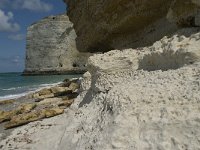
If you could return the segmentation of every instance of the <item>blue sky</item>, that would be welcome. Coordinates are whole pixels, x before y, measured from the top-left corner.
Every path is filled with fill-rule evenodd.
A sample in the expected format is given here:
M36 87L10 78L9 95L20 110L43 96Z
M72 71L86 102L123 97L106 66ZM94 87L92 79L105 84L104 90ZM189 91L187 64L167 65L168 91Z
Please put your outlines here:
M24 68L26 40L26 30L28 26L37 21L47 16L52 15L60 14L65 12L66 11L66 7L62 0L0 0L0 72L22 72Z

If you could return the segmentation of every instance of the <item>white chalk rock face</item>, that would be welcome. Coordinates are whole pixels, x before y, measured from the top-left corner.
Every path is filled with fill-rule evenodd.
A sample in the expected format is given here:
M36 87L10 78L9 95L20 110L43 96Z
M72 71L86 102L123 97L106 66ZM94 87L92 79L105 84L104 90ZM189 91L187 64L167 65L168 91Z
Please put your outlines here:
M142 48L136 50L130 49L121 51L115 50L104 54L100 54L90 57L88 66L91 77L91 82L88 82L88 72L82 84L85 86L86 82L90 84L90 88L86 93L85 90L77 100L82 100L78 105L82 115L76 119L74 124L78 124L73 130L81 130L73 136L66 136L66 142L71 149L100 149L139 150L144 150L148 149L157 150L168 150L199 149L200 147L199 139L200 135L200 81L200 32L199 28L194 29L184 29L169 37L165 37L150 47Z
M186 65L192 64L196 62L200 61L200 51L199 47L200 43L200 37L199 28L186 29L180 30L175 34L171 38L165 37L158 41L152 45L154 46L135 49L129 49L121 51L115 50L108 52L104 54L98 54L93 56L89 58L88 63L88 69L93 76L95 84L92 84L94 90L97 88L101 91L107 89L108 91L110 86L113 86L113 84L121 82L121 79L126 80L127 75L129 76L130 71L135 71L139 70L152 71L160 70L164 71L177 69ZM116 79L117 77L121 78L113 82L114 78L109 80L105 78L110 75L114 75ZM99 89L104 87L105 89Z
M200 28L194 28L190 29L183 29L169 37L165 37L150 47L146 47L138 49L127 49L122 51L116 50L103 54L98 54L90 57L88 64L88 72L83 76L81 93L75 100L67 112L59 118L53 118L53 126L46 130L39 129L35 130L38 123L34 123L15 130L9 138L0 143L4 149L8 149L10 145L14 146L20 149L36 149L63 150L67 149L72 150L165 150L196 150L200 149L200 56ZM25 135L32 143L16 142L16 139L23 139ZM45 126L45 122L51 122L49 120L41 122L41 125Z
M82 54L77 51L75 39L76 39L76 34L73 28L73 24L69 20L67 15L63 14L63 15L54 16L50 16L43 19L33 24L29 27L27 32L26 61L25 74L31 74L54 73L77 73L85 71L85 64L89 56L90 55L86 53Z

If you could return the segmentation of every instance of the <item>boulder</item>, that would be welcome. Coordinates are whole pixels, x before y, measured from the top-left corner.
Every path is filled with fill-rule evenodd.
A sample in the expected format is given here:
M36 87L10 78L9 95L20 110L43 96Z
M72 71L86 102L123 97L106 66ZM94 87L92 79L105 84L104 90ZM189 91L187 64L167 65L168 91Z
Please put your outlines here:
M72 99L70 100L64 100L58 103L58 106L61 108L65 108L71 106L71 104L75 101Z
M61 87L52 87L51 89L52 93L61 93L67 90L65 89L67 88Z
M49 88L47 88L49 89L45 88L41 90L32 94L32 98L36 100L37 101L41 101L41 100L46 98L50 98L54 97L54 93L51 92L53 91Z
M79 89L80 87L80 85L79 84L75 82L71 82L70 86L69 84L69 90L70 88L73 92Z
M32 96L32 98L38 99L40 97L39 93L33 93ZM31 99L31 94L30 97Z
M3 126L7 129L11 129L10 128L16 127L27 124L28 123L39 120L43 118L45 118L45 114L40 111L35 111L33 112L29 112L31 113L16 115L18 116L13 116L9 122L4 125L6 126Z
M52 94L51 90L46 88L44 89L43 89L38 92L39 96L47 95Z
M45 116L47 118L51 117L64 113L64 109L58 108L51 108L53 109L48 109L44 110Z
M0 123L5 122L3 121L8 121L14 116L25 113L29 113L31 111L35 108L36 108L37 105L33 103L29 103L31 104L22 104L18 107L17 108L10 111L0 111Z
M51 88L51 90L55 97L60 96L66 95L72 93L72 90L70 88L66 87L55 87Z
M79 79L77 78L73 78L75 79L66 79L63 81L64 82L59 85L62 87L69 87L72 82L77 83L79 82Z
M54 103L54 105L58 103L60 101L62 101L62 98L48 98L46 99L45 99L39 102L37 105L53 105Z
M11 118L15 115L21 114L21 111L19 110L14 110L10 111L1 111L0 114L0 123L11 120Z
M45 99L46 98L53 98L55 96L52 92L51 94L39 96L38 99L41 100Z
M32 110L38 106L34 103L29 103L27 104L22 104L15 110L19 110L20 113L27 113L31 111Z

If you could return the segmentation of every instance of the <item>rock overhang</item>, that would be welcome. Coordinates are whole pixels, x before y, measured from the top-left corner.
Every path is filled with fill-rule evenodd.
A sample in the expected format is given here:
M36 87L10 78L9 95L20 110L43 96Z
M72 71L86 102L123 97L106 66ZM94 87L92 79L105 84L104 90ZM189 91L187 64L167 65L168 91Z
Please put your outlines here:
M194 0L188 0L184 1L178 0L133 0L135 1L127 0L103 0L99 1L93 0L81 0L83 1L75 0L64 0L68 7L68 14L71 21L73 22L75 30L77 34L77 39L76 37L78 51L88 52L105 52L114 49L120 49L141 47L153 44L156 41L160 39L165 35L170 32L174 32L177 28L176 24L179 26L195 26L195 24L191 18L195 19L196 14L198 13L199 7L199 2ZM145 31L147 28L151 34L155 34L154 38L152 38ZM161 23L156 26L150 26L156 22L159 22L159 19ZM198 19L194 22L198 23ZM181 11L183 9L186 11ZM145 38L149 36L148 39Z

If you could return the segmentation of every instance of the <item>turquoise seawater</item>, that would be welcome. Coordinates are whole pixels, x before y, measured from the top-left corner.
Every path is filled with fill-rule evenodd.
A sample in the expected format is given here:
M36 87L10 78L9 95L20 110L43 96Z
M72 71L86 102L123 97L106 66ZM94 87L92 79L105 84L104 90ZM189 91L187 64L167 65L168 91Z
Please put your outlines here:
M28 93L29 92L37 90L37 89L53 85L63 81L64 79L69 78L69 79L72 78L79 77L82 75L54 75L36 76L21 76L21 73L0 73L0 100L5 99L9 99L19 97L24 95Z

